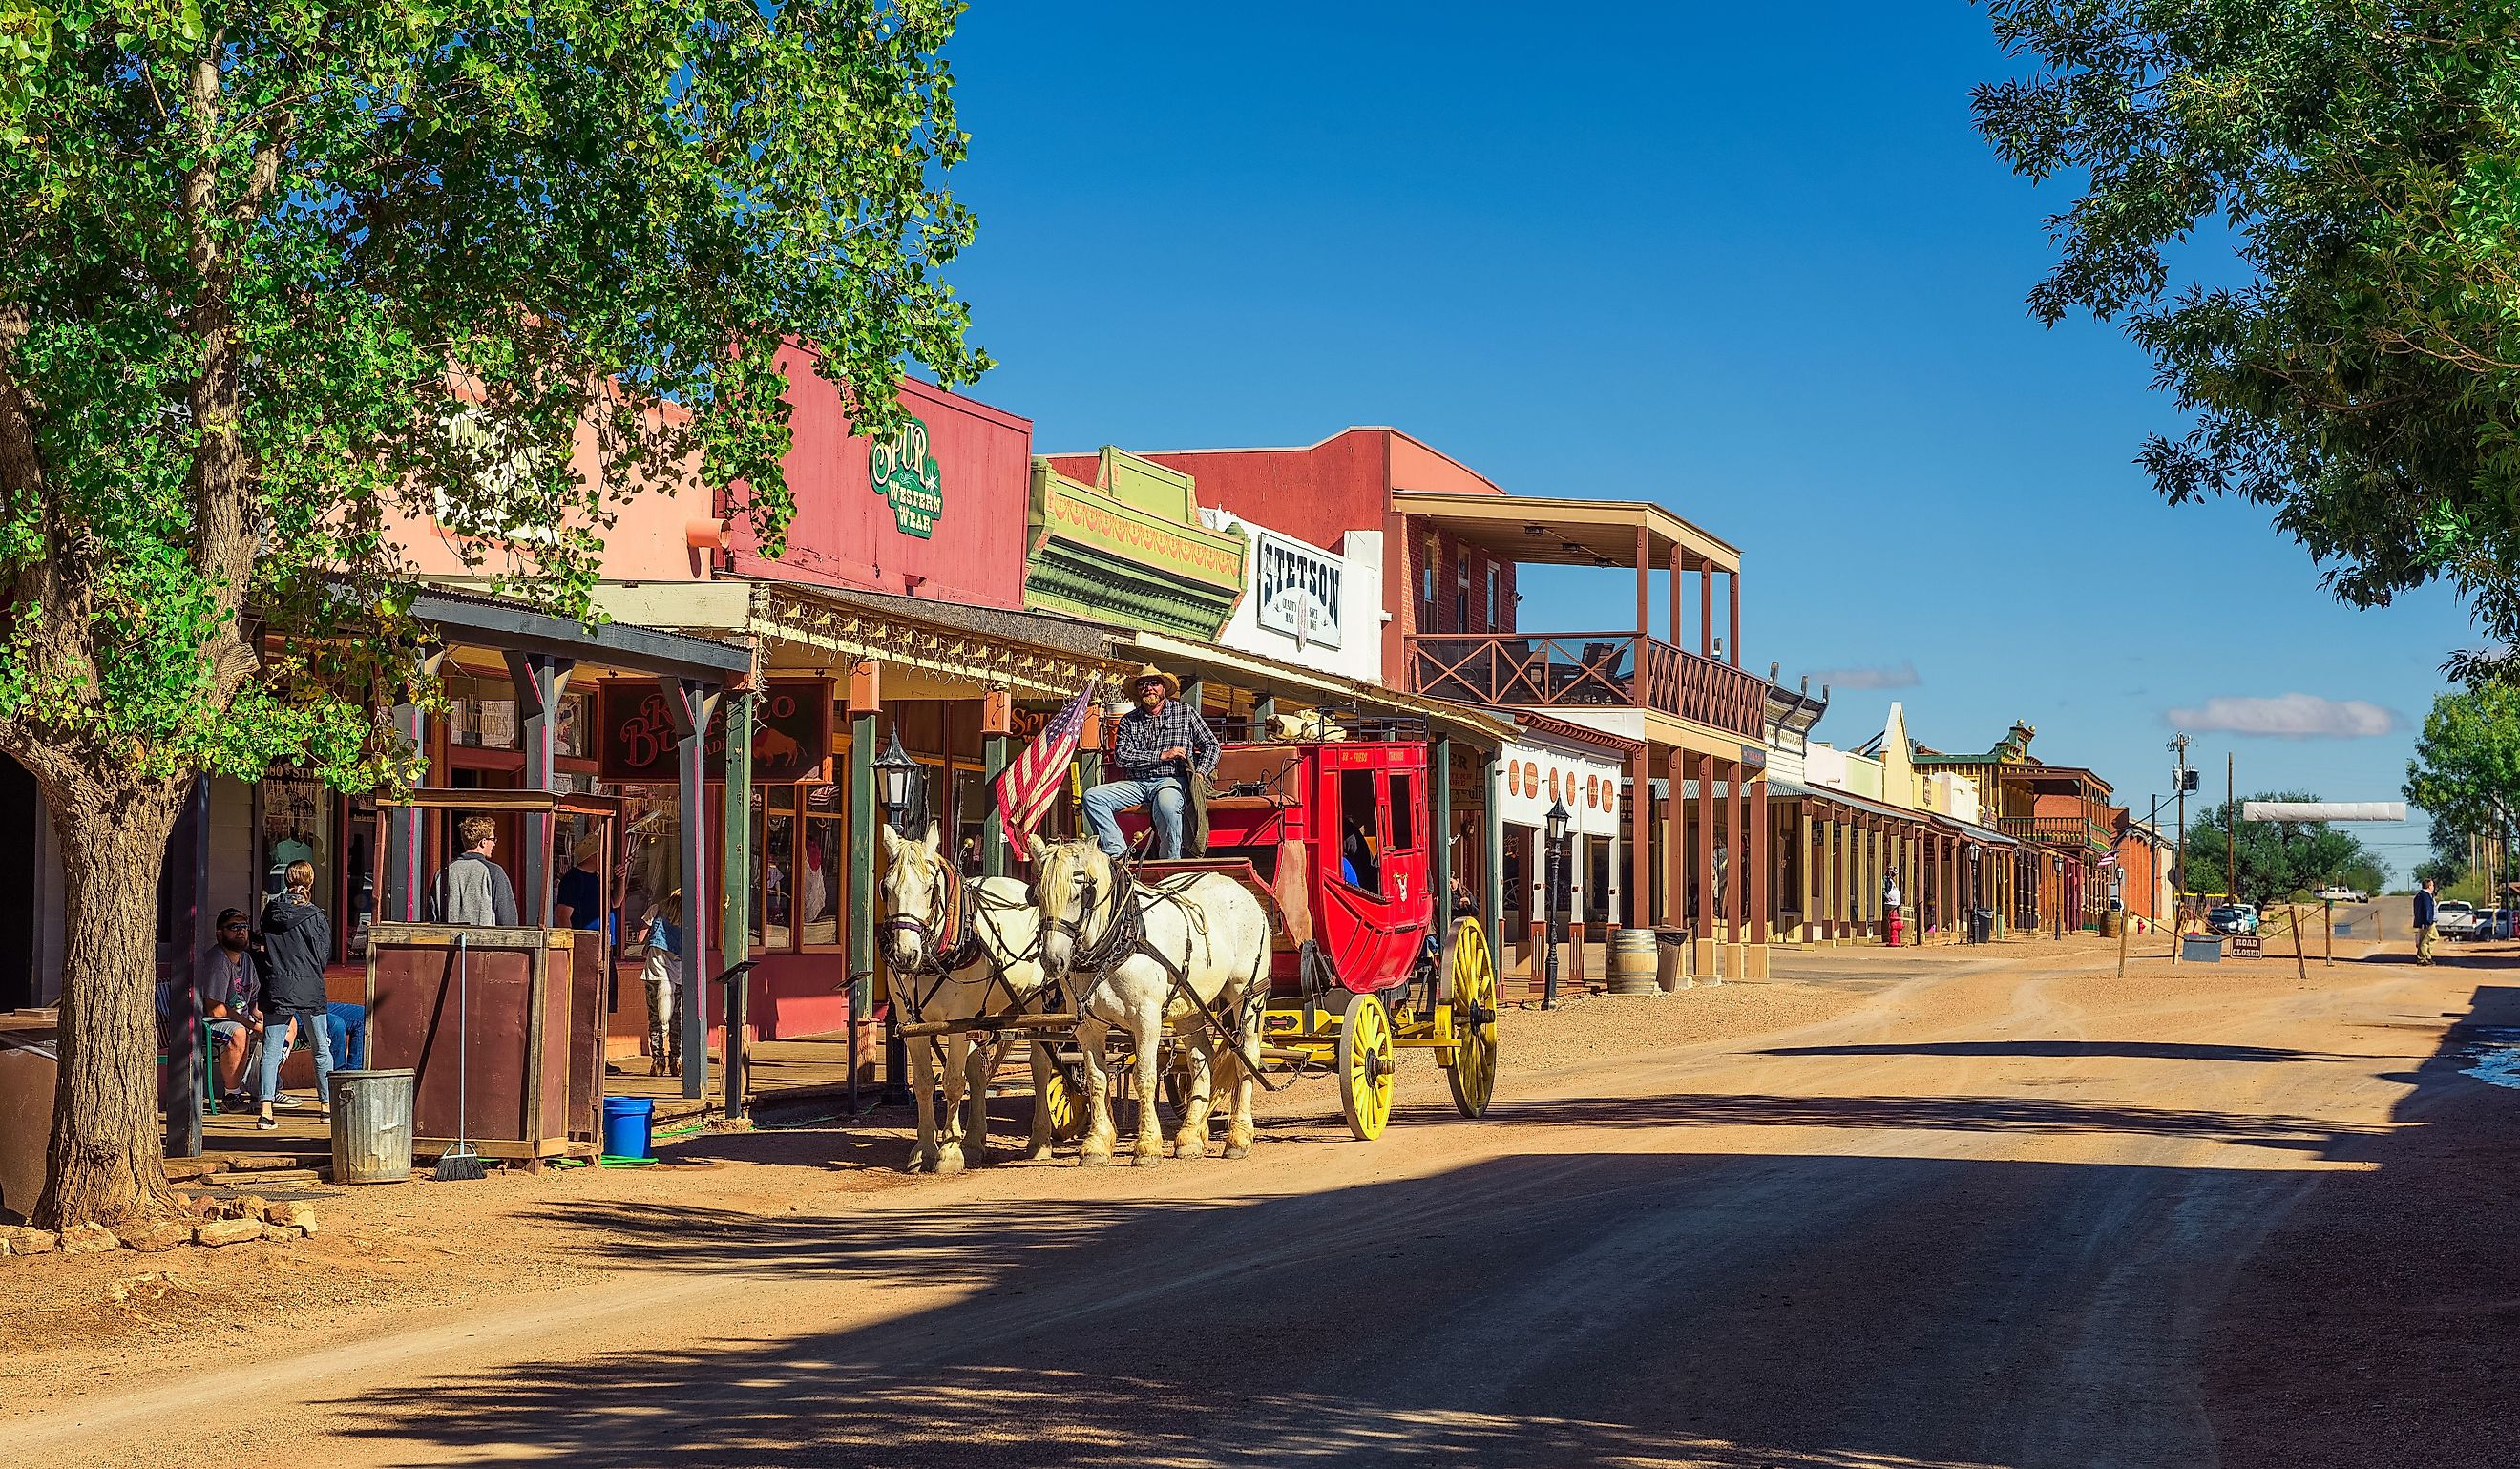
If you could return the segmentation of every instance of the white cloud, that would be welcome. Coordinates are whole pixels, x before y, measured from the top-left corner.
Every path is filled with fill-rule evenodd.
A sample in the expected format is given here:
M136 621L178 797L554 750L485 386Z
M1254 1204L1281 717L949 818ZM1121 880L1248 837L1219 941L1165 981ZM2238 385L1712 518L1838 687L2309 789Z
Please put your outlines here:
M2168 725L2193 732L2215 732L2288 738L2356 738L2388 735L2398 727L2397 717L2387 708L2361 699L2335 700L2294 691L2276 697L2213 696L2200 707L2172 709L2165 716Z
M1906 689L1920 686L1921 680L1912 660L1894 667L1864 667L1816 671L1810 675L1813 682L1838 690Z

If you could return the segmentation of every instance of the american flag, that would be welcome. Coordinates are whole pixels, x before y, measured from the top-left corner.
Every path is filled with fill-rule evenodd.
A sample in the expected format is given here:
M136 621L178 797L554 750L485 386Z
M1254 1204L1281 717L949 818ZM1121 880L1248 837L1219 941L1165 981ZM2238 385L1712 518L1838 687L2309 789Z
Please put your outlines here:
M2110 868L2118 865L2118 854L2112 850L2103 854L2097 861L2096 866L2100 868Z
M1040 734L999 777L994 786L1004 832L1011 850L1020 855L1027 850L1030 835L1058 798L1079 743L1099 679L1092 679L1044 728Z

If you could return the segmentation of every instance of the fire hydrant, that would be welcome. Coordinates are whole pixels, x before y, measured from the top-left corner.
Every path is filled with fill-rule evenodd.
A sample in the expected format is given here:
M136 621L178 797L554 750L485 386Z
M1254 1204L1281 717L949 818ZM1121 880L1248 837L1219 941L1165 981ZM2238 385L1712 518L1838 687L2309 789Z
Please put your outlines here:
M1886 927L1886 944L1890 947L1901 946L1904 926L1902 913L1894 909L1887 914Z

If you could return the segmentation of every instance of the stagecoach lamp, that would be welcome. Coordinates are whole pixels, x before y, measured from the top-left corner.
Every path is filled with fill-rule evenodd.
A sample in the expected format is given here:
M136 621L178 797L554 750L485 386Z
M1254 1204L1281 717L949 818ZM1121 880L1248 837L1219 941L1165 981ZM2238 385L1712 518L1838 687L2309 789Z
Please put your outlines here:
M886 749L871 763L878 783L879 800L888 823L898 830L912 810L921 779L920 766L904 751L895 727Z
M1547 840L1553 846L1566 836L1570 814L1561 801L1554 801L1545 818Z

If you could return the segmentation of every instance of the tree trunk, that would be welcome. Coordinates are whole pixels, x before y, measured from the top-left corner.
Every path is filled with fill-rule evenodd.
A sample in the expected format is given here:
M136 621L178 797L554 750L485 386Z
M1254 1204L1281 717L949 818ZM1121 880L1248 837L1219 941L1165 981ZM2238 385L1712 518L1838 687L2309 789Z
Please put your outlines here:
M164 1173L158 1078L158 1028L155 1011L155 899L169 836L187 781L143 783L116 789L86 782L67 792L46 791L63 854L67 923L59 1043L59 1076L49 1148L49 1180L34 1215L39 1225L52 1228L87 1222L112 1224L171 1211L174 1203Z

